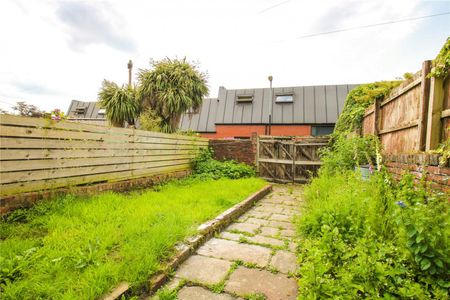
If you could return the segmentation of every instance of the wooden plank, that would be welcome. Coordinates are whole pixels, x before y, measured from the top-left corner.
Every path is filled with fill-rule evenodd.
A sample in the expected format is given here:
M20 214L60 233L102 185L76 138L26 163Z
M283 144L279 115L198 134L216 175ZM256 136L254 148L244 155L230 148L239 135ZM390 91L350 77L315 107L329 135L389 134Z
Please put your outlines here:
M187 141L195 140L207 142L209 139L198 137L192 137L181 135L156 132L124 128L102 126L86 124L62 120L58 122L42 118L33 118L10 115L3 115L0 119L0 124L5 125L25 126L29 127L50 128L54 128L64 130L80 131L98 133L112 133L120 135L130 135L162 138L180 140L189 140Z
M44 138L71 140L88 140L108 142L125 142L159 144L175 144L180 145L203 144L208 143L205 141L183 140L179 140L155 137L151 137L130 135L120 135L108 133L97 133L77 131L54 130L50 129L34 128L0 125L0 135L6 137Z
M432 64L433 63L429 60L423 62L422 68L421 79L422 80L420 93L419 106L419 122L418 126L419 136L419 141L418 145L419 147L418 151L424 151L426 147L427 122L428 112L430 88L430 78L427 77L431 70Z
M83 184L110 181L118 181L128 179L151 176L186 170L190 169L190 164L181 164L179 165L167 166L129 171L118 172L103 174L97 174L53 179L9 184L3 185L0 191L1 196L13 195L28 192L52 189L63 187L68 187Z
M426 151L435 150L439 145L441 136L442 124L442 119L445 111L443 111L444 99L444 84L442 79L437 78L433 77L430 83L430 94L428 106L428 114L426 136L426 142L425 149ZM448 109L447 112L450 112Z
M278 164L288 164L288 165L292 164L293 160L275 159L262 158L261 157L260 162ZM295 165L312 165L312 166L316 165L320 165L324 164L320 161L316 161L298 160L299 161L295 161Z
M259 158L261 154L260 153L260 142L258 134L256 137L256 154L255 159L256 171L258 175L259 173Z
M22 160L27 161L31 159L60 159L83 158L108 157L112 158L115 157L151 156L164 156L190 154L196 154L200 151L197 149L184 149L181 146L173 149L146 149L126 150L104 149L100 150L96 149L24 149L2 149L0 152L0 161L15 160Z
M404 124L391 128L384 129L379 132L379 135L385 134L393 132L402 130L407 129L418 126L419 122L418 120L410 122L409 122L406 124Z
M175 162L162 161L156 162L131 163L111 165L94 166L90 166L71 168L52 169L44 170L33 170L2 173L0 175L0 183L2 184L18 182L25 182L29 181L49 179L69 177L86 175L104 173L109 173L123 171L134 170L158 167L175 165L176 164L190 164L189 158L184 160L178 160Z
M390 96L385 100L380 103L381 108L382 107L389 103L393 101L402 95L406 93L410 90L414 88L422 82L422 78L420 77L419 77L404 88L402 89L394 89Z
M441 118L446 118L450 117L450 109L445 109L447 110L443 110L441 114Z
M116 143L112 142L92 141L68 140L33 139L29 138L1 138L0 143L0 148L5 148L9 149L16 148L20 148L25 149L29 148L48 149L146 149L150 148L159 149L175 149L179 146L175 144L155 144L127 143L120 142ZM179 145L185 149L194 149L200 146L194 145Z
M194 158L196 154L186 154L182 155L171 155L149 156L112 157L84 158L60 159L29 160L9 161L0 161L0 173L5 172L22 171L29 170L52 169L89 166L112 165L130 163L130 162L137 163L149 162L166 161L174 161Z

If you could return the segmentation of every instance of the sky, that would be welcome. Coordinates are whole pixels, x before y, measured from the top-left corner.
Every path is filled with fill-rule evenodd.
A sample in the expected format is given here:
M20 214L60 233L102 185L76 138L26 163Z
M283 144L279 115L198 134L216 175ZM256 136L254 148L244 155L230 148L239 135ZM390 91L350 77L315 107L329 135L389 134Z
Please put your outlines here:
M434 59L450 33L450 14L384 25L306 37L306 35L450 12L450 1L383 0L316 0L312 1L292 0L139 0L115 1L1 0L0 5L0 108L8 110L18 101L25 101L47 111L58 108L66 112L71 100L95 101L103 79L111 80L121 85L128 82L127 62L131 59L134 65L133 72L150 68L150 59L185 58L196 63L201 71L207 73L211 97L217 97L219 85L229 89L267 87L269 83L267 77L272 74L274 87L335 84L352 84L394 79L408 72L419 71L423 60Z

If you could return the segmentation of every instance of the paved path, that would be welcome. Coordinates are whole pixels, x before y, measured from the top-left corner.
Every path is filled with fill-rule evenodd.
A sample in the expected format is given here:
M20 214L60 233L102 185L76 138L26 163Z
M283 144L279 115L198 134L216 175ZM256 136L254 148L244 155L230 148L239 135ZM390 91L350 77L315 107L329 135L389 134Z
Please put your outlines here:
M297 268L295 250L293 217L298 213L301 194L301 187L297 186L275 185L272 193L261 200L251 209L229 226L221 233L207 242L201 247L176 270L174 278L167 284L166 289L178 289L178 300L223 300L248 298L254 296L250 299L284 300L296 299L297 293L297 282L293 276Z

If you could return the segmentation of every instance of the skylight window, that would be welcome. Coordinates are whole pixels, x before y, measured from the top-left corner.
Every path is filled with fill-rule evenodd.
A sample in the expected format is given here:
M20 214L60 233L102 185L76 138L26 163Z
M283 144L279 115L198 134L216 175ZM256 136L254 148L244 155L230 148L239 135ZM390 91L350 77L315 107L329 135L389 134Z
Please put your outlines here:
M251 103L253 100L253 95L238 95L237 98L237 102L240 103Z
M286 95L277 95L276 98L276 102L279 103L292 103L293 101L293 96L292 94L288 94Z

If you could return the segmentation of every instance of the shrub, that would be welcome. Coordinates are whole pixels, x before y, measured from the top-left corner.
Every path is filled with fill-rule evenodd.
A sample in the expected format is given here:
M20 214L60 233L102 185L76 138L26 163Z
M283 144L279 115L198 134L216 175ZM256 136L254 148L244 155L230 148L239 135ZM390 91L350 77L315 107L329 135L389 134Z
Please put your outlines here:
M335 174L323 173L305 189L306 204L301 218L298 219L298 231L302 240L298 255L301 266L299 284L301 297L308 299L337 298L341 299L366 298L382 298L447 299L450 275L449 270L449 259L447 247L450 230L448 204L442 194L433 194L423 188L413 189L412 177L406 176L398 186L394 186L386 173L382 172L373 175L369 181L362 180L355 172L348 171Z
M221 162L213 159L213 151L209 148L204 148L200 153L193 161L193 172L194 176L201 177L217 179L222 178L226 178L235 179L242 178L251 177L255 176L255 170L251 167L243 163L238 163L234 161L227 161Z

